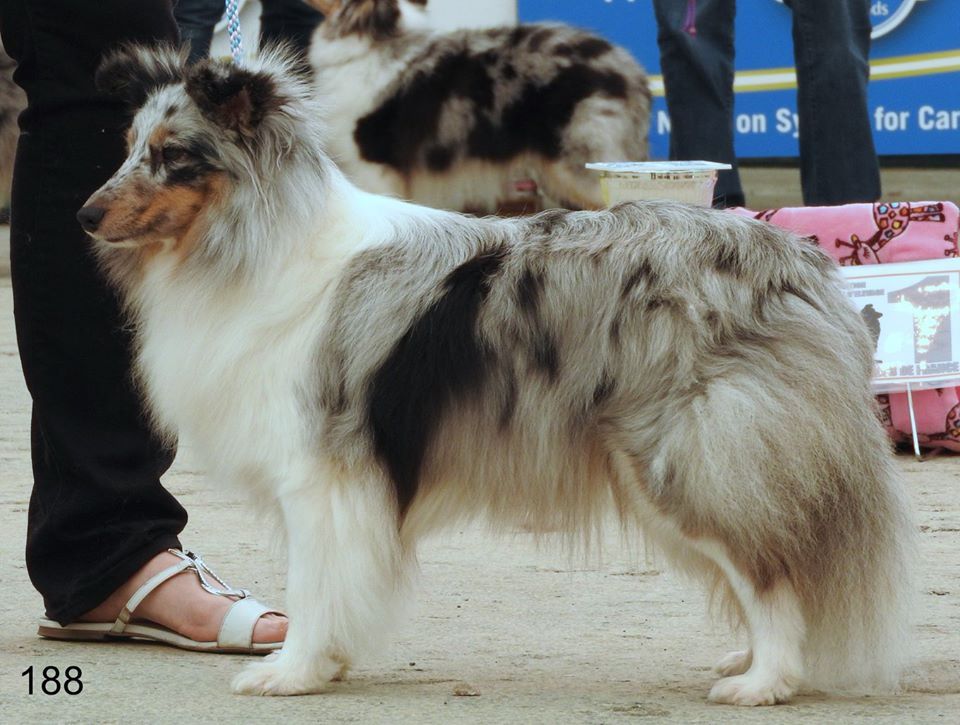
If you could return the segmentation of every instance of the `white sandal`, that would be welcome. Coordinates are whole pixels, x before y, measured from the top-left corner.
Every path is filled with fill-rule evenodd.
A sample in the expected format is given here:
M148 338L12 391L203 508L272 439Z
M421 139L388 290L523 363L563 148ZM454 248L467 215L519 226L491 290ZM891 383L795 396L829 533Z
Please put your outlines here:
M282 647L283 642L256 643L252 641L255 623L265 614L282 612L267 607L252 597L249 591L231 587L206 566L201 557L189 551L167 550L180 558L180 562L158 573L146 581L130 598L114 623L91 623L81 622L65 625L46 619L39 620L38 635L47 638L61 640L104 641L120 639L146 639L189 650L214 653L247 654L267 654ZM155 623L134 620L132 616L142 601L162 583L186 570L193 570L200 579L201 586L207 591L218 596L236 597L236 601L226 612L216 641L204 642L191 639ZM209 574L222 588L215 587L206 579Z

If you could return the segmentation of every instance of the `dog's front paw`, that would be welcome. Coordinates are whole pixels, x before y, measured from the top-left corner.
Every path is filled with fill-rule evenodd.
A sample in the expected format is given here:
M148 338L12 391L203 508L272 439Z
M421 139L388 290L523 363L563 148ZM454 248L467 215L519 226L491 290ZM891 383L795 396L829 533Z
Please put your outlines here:
M271 661L261 661L250 664L234 678L232 686L235 693L249 695L286 696L318 693L326 690L330 682L341 674L343 665L331 660L307 663L289 660L285 661L282 655Z
M731 651L718 661L714 667L714 671L723 677L728 677L745 673L750 667L752 663L752 654L751 650Z
M788 701L796 691L796 687L779 677L769 678L757 675L746 674L737 676L724 678L717 681L711 690L708 698L711 702L744 706L753 706L772 705Z

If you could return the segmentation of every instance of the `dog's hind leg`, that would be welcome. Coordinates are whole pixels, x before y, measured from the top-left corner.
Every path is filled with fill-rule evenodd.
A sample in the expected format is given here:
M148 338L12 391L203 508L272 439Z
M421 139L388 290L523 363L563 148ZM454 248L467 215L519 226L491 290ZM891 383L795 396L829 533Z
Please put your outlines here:
M773 704L788 700L798 689L803 673L803 648L806 630L801 604L790 582L785 577L777 577L770 586L760 587L737 567L728 552L728 547L708 535L689 535L663 499L658 501L648 481L658 479L638 458L625 452L614 454L616 482L623 498L628 496L646 536L673 563L709 585L722 585L732 606L749 631L751 644L749 649L728 654L716 667L724 677L711 690L710 699L715 702L743 705Z
M802 650L806 629L800 602L790 582L783 578L761 591L741 573L726 554L725 547L707 540L698 540L693 544L696 549L716 564L724 574L739 603L750 634L751 650L733 653L723 659L718 667L725 669L720 673L730 675L719 680L710 691L709 699L714 702L749 706L770 705L789 700L799 687L803 673L803 659Z
M268 695L295 695L322 691L331 680L339 679L357 654L379 648L398 612L398 596L404 588L404 560L399 543L395 506L380 475L372 472L356 475L334 465L324 465L314 478L282 490L279 495L288 543L287 609L290 624L283 648L263 661L249 665L232 683L237 693Z

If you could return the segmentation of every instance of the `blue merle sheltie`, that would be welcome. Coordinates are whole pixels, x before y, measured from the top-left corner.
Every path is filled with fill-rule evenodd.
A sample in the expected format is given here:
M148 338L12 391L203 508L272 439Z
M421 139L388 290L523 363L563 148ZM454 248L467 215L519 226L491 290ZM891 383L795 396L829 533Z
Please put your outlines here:
M532 177L546 197L569 208L602 208L598 178L583 165L592 161L642 161L648 159L648 132L651 102L646 74L628 52L587 31L560 24L526 24L513 27L437 32L427 30L419 4L400 0L309 0L328 15L315 34L310 58L326 107L329 154L354 183L367 191L394 195L439 208L494 213L516 179Z
M801 687L852 689L895 686L906 641L914 539L910 512L871 397L872 343L862 320L846 299L834 264L814 244L759 221L671 202L630 203L603 211L554 210L521 219L474 218L363 192L345 178L327 155L317 99L281 52L267 52L243 67L210 60L189 68L173 50L126 48L107 58L98 75L101 88L124 95L135 108L127 160L78 213L107 274L120 292L136 333L138 377L158 431L187 442L217 479L242 483L282 518L287 544L289 633L282 651L245 669L233 683L237 692L280 695L322 691L360 656L379 647L416 569L416 546L424 534L480 515L500 529L561 530L582 544L610 518L638 528L676 564L715 591L750 634L750 648L724 657L710 699L744 706L787 701Z

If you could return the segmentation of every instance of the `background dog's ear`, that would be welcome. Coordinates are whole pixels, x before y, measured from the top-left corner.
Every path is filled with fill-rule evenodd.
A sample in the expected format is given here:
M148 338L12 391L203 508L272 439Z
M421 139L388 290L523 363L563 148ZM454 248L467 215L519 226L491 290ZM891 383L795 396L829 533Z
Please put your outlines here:
M270 113L283 105L284 99L278 92L276 84L271 75L245 69L228 62L208 60L199 64L192 69L186 81L186 90L203 114L225 129L232 130L246 137L252 137L260 124Z
M171 46L147 46L125 45L107 54L102 61L95 75L95 86L102 92L122 99L133 109L139 109L151 93L162 86L180 82L184 79L186 64L186 53Z

